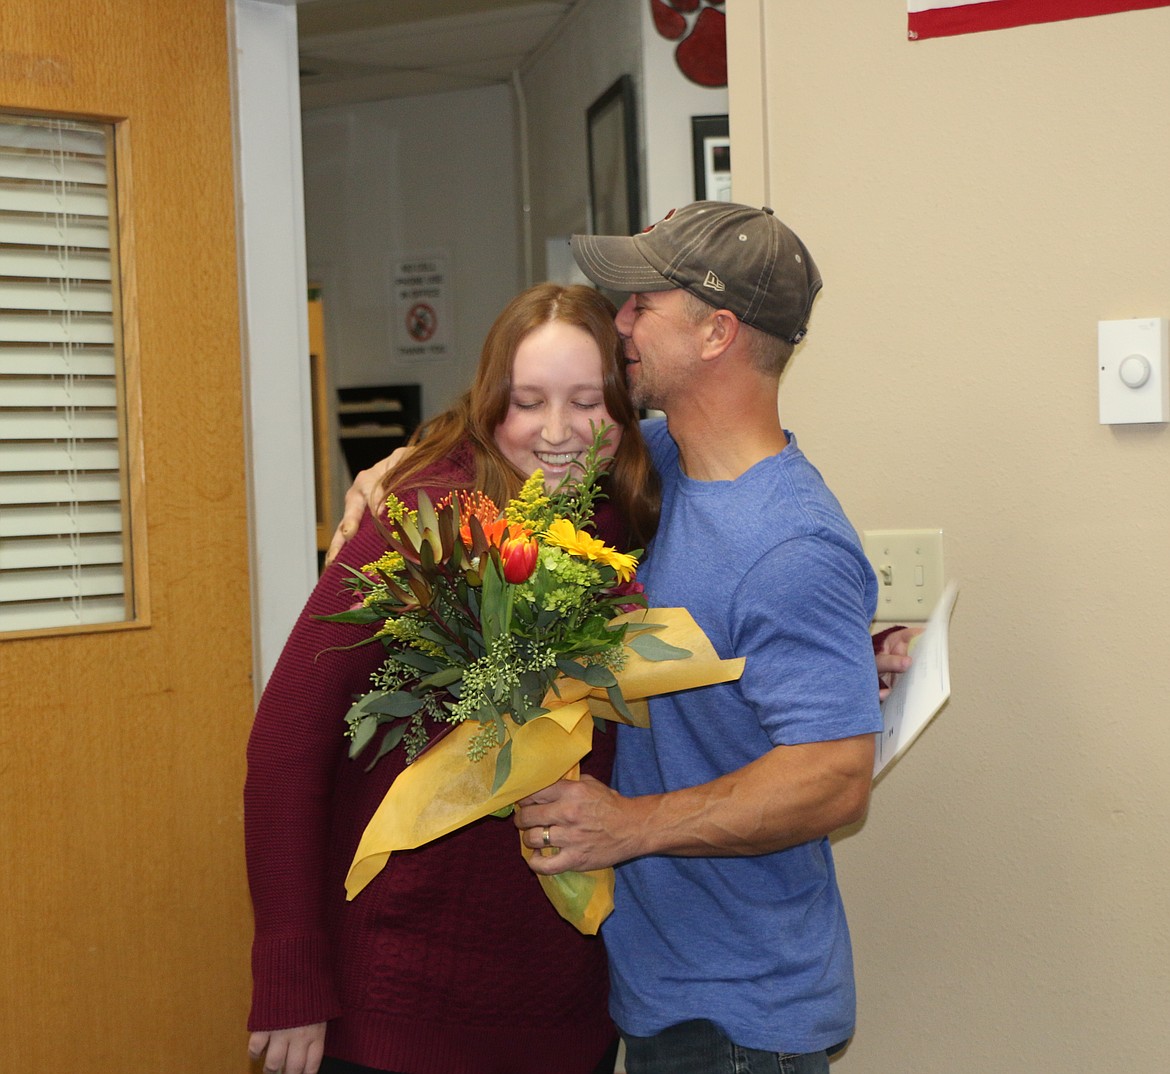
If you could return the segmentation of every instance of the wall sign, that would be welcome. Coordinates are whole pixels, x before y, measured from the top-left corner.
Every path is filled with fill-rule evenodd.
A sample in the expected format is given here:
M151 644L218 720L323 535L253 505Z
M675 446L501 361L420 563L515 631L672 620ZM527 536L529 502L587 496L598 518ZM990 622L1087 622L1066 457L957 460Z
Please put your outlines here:
M452 318L446 255L433 253L401 257L393 265L393 336L396 356L405 359L433 359L450 357L453 348L452 335Z

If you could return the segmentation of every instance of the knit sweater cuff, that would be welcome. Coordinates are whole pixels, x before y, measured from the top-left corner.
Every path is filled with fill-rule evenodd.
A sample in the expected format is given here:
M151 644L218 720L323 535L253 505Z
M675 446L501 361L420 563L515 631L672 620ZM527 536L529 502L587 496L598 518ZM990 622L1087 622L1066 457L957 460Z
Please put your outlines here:
M342 1013L334 984L328 942L322 934L289 937L255 938L252 949L253 995L248 1027L250 1031L281 1029L327 1021Z

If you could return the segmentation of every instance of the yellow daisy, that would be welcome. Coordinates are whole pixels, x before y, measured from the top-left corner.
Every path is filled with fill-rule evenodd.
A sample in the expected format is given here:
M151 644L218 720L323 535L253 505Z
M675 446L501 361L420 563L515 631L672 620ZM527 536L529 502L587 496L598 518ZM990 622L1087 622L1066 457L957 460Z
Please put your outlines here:
M548 542L562 548L571 555L607 565L613 568L621 582L628 581L634 577L637 561L633 555L622 553L607 545L601 540L584 531L577 530L567 519L558 519L549 526L544 535Z

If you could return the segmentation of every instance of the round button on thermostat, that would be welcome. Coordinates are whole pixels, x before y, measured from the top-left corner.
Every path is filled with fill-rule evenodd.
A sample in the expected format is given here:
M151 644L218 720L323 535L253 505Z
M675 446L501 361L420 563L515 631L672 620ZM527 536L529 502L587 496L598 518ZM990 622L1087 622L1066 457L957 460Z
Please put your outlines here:
M1136 389L1141 387L1149 380L1151 373L1150 361L1142 354L1130 354L1121 361L1119 368L1119 374L1121 381L1131 389Z

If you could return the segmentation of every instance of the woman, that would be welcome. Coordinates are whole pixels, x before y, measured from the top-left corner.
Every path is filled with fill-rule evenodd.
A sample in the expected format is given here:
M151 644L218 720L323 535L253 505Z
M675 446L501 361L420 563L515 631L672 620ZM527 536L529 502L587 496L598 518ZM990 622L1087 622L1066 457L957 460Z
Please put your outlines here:
M355 536L322 577L288 640L261 701L249 744L245 828L255 923L250 1053L265 1056L264 1070L300 1074L326 1074L374 1071L407 1074L585 1074L612 1069L617 1037L606 1012L608 976L600 938L582 936L556 914L523 861L513 824L489 817L415 851L400 852L352 902L345 902L344 877L363 829L403 764L402 751L393 751L367 771L366 762L349 760L342 718L382 659L379 645L343 649L367 635L364 630L317 620L349 605L345 565L358 568L378 558L386 547L368 513ZM385 483L411 509L422 489L435 501L452 489L480 489L502 506L539 467L551 488L567 477L602 423L613 427L607 449L613 457L607 493L595 519L598 535L616 547L644 547L657 523L657 483L628 398L612 303L590 288L543 284L510 301L488 334L472 389L450 410L426 424L412 440L413 449ZM601 734L582 770L608 779L613 736Z

